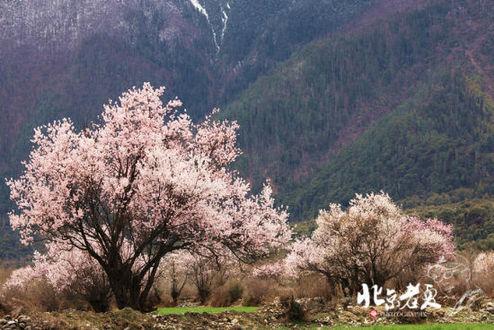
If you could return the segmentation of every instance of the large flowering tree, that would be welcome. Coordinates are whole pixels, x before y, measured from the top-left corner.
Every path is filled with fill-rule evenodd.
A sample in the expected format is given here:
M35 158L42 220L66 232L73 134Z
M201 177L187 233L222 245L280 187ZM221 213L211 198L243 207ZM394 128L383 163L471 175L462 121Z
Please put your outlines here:
M219 244L243 261L251 261L268 253L271 249L286 243L291 234L286 223L288 213L274 207L269 185L258 195L251 195L248 184L227 167L239 154L236 144L237 123L231 122L218 122L209 117L201 124L194 124L186 114L176 111L182 104L177 100L162 104L163 88L156 89L145 83L142 89L132 89L122 95L119 102L106 105L100 123L80 132L76 131L70 120L62 120L36 130L33 140L35 146L25 164L25 171L18 179L8 181L11 191L11 199L17 204L17 211L9 215L12 227L19 230L23 241L28 243L37 238L70 245L89 254L102 268L107 276L118 307L145 308L146 299L157 275L162 257L174 251Z
M324 275L333 288L338 287L348 290L350 294L355 294L363 283L382 286L389 280L398 278L402 273L409 272L419 274L427 265L452 256L454 251L452 227L434 219L424 220L406 215L392 201L388 195L382 194L358 195L351 201L348 209L343 210L340 205L332 204L327 211L322 211L316 221L318 226L312 236L295 242L286 260L288 272L292 274L302 272L315 272Z

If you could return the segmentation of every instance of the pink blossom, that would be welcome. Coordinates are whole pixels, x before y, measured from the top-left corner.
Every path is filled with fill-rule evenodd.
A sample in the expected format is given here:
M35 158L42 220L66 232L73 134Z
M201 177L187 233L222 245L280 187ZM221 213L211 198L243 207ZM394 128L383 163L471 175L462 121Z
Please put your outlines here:
M287 274L286 265L285 261L276 261L278 262L268 263L254 268L252 275L257 278L266 279L278 279L283 277Z
M422 220L416 217L406 216L387 194L357 195L350 203L349 207L344 211L340 205L331 204L327 211L321 211L316 221L318 226L311 237L294 242L286 259L287 269L292 275L304 272L316 272L324 275L333 287L340 285L355 293L361 283L377 283L383 286L385 281L397 277L406 270L418 274L429 264L433 264L442 258L450 258L454 251L452 227L437 220Z
M21 288L26 286L34 280L44 280L51 284L53 288L58 291L71 290L75 284L80 288L89 288L93 286L96 279L104 281L106 276L98 263L85 252L65 244L53 243L48 246L45 255L35 251L32 265L24 267L14 271L4 286L7 289L16 287Z
M198 245L219 244L235 251L235 255L245 259L257 258L285 245L291 235L287 222L288 215L284 209L276 208L269 185L258 195L251 195L249 184L228 167L240 153L236 145L236 133L238 126L235 122L215 121L210 115L203 123L194 124L188 115L177 112L182 103L176 99L164 105L161 100L165 88L155 89L148 82L140 89L131 89L119 98L119 102L105 105L101 123L80 132L76 131L71 121L67 119L36 129L33 141L35 146L25 164L25 172L17 179L8 181L12 200L16 203L18 211L10 213L11 226L20 231L24 243L29 244L35 235L55 243L63 242L87 253L103 268L114 287L124 282L119 278L125 273L128 290L135 278L143 281L141 294L115 292L119 306L131 305L140 309L150 286L145 283L154 281L162 258L168 253ZM126 302L127 296L138 296L140 301Z

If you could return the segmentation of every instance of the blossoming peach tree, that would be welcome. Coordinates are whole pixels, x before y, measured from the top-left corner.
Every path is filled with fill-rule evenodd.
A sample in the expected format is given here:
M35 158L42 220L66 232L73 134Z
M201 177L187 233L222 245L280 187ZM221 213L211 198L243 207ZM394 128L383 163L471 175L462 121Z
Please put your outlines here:
M285 210L275 207L268 184L259 195L252 195L248 184L228 167L239 154L236 144L236 122L216 121L209 115L201 124L194 124L188 115L178 110L182 105L178 100L162 103L163 88L155 89L147 83L140 89L132 89L122 95L118 103L112 102L105 106L100 123L78 132L70 120L65 119L35 130L33 141L35 145L25 165L25 170L20 177L7 182L11 190L11 198L18 208L10 214L11 226L20 232L23 242L27 244L37 239L71 246L86 253L99 265L107 277L118 307L146 308L146 299L157 275L163 257L172 252L187 249L191 250L218 244L227 249L237 258L245 262L253 261L268 254L272 249L284 245L291 237Z
M389 280L398 280L405 275L412 274L419 275L429 264L434 264L440 260L452 257L455 249L453 238L452 227L434 219L425 220L406 215L391 199L387 194L357 195L345 211L340 205L332 204L327 211L322 211L316 220L317 228L311 237L295 241L286 259L286 271L291 275L303 272L314 272L323 275L333 289L340 288L352 295L356 294L363 283L382 287Z

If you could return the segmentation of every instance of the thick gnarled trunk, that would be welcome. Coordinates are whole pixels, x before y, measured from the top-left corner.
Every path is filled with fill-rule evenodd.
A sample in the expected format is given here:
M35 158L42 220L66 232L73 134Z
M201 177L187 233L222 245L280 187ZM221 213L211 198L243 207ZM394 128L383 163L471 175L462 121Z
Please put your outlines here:
M149 312L152 308L149 303L148 298L156 276L156 270L159 264L159 262L156 266L152 267L150 271L142 273L132 271L132 270L125 266L108 274L108 279L118 308L120 309L128 307L144 312Z
M121 309L128 307L136 310L143 311L146 309L145 302L147 297L143 297L141 290L142 286L142 282L137 280L130 270L123 269L119 271L114 271L110 274L108 274L110 285L118 308Z

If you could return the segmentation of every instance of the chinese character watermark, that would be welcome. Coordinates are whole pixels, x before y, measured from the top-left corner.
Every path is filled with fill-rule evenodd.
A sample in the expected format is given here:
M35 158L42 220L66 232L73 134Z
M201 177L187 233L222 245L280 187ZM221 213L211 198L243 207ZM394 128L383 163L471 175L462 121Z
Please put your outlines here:
M370 289L367 284L362 284L362 292L359 292L357 296L357 304L367 308L371 306L379 306L383 305L386 312L406 309L411 310L417 310L424 311L428 309L437 309L442 308L440 304L436 302L437 290L430 284L422 285L419 283L414 285L410 284L406 287L406 291L399 295L395 289L386 289L386 295L383 297L383 288L376 285L373 285ZM421 287L425 288L424 289L421 296Z

